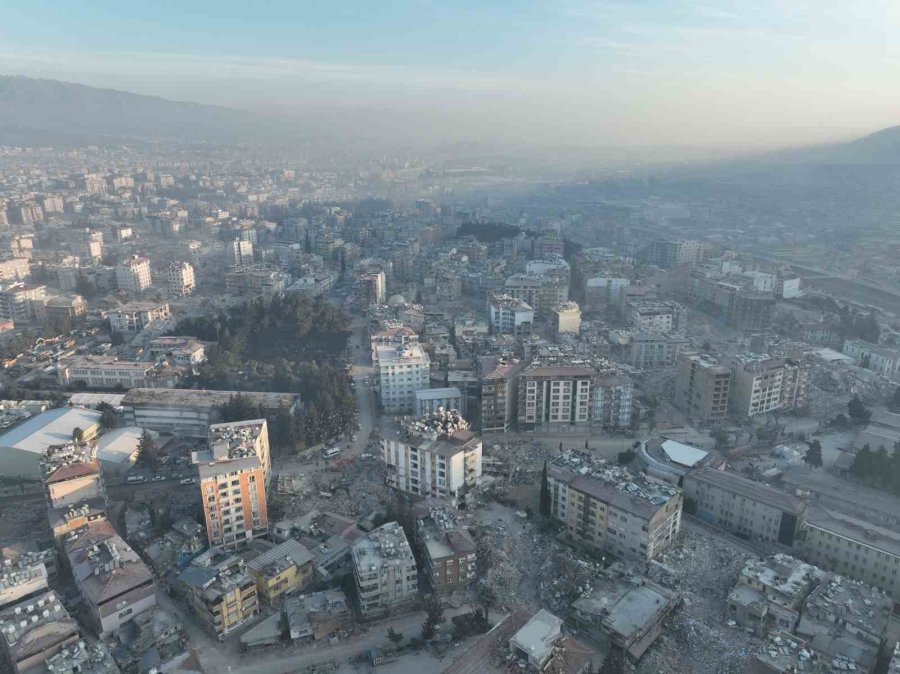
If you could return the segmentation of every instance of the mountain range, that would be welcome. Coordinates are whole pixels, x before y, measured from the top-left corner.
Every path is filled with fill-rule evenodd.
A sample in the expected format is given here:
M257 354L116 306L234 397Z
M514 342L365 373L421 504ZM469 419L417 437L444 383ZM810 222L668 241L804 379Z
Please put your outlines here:
M55 80L35 79L18 76L0 76L0 144L24 145L47 144L84 145L135 142L182 141L229 143L275 143L280 144L308 143L317 138L341 136L346 143L347 122L341 125L336 118L292 120L230 108L172 100L111 89L104 89ZM894 126L850 142L766 154L751 160L781 164L821 164L900 165L900 126Z

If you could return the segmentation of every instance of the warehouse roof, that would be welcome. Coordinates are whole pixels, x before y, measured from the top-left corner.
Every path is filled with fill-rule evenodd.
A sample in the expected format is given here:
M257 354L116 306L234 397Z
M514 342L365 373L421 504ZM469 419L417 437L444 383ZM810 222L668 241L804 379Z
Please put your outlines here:
M0 437L0 447L13 447L20 450L43 454L49 446L64 444L72 440L72 433L75 428L87 430L99 424L101 414L96 411L78 407L63 407L46 411L29 419Z

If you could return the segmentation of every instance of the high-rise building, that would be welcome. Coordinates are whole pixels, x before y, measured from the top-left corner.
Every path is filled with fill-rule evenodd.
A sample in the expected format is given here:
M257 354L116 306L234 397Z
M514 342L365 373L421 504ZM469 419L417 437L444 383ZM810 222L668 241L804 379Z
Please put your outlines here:
M553 327L556 334L563 334L568 333L579 334L581 325L581 310L579 306L576 302L566 302L553 309L554 323Z
M728 412L728 403L732 371L710 356L693 352L683 352L678 355L675 385L675 404L693 420L703 423L717 422L725 418Z
M810 366L778 358L773 358L763 354L743 354L732 358L731 369L732 374L730 387L729 406L737 414L748 417L775 411L781 409L801 409L806 407L809 401L810 379Z
M86 174L82 180L82 186L85 192L92 194L105 194L107 189L107 184L104 177L96 174Z
M429 388L430 362L428 354L416 342L398 347L388 346L376 348L376 367L378 374L380 399L383 410L390 413L411 413L415 407L415 393L419 390Z
M649 262L663 268L672 269L683 267L694 266L700 262L709 254L710 246L706 242L688 240L672 241L659 239L651 242L648 247L646 253Z
M565 525L567 535L575 541L599 551L607 550L615 555L653 559L675 544L680 528L683 496L677 487L656 482L617 466L608 466L595 461L591 455L583 452L570 452L561 456L550 464L548 471L551 495L551 512L553 517Z
M177 296L184 296L192 294L196 285L195 281L194 268L190 263L182 261L174 261L169 264L167 268L167 284L170 293Z
M601 375L594 379L592 386L591 418L593 427L609 430L624 429L629 427L632 416L632 405L634 384L631 378L616 374Z
M146 258L135 255L131 255L120 262L116 267L116 278L118 287L123 290L133 293L138 293L142 292L150 287L152 282L150 265L150 261Z
M481 433L505 433L511 429L516 417L518 405L517 388L518 374L524 367L524 363L516 360L503 360L497 364L483 375L481 379Z
M449 410L412 418L390 426L381 439L382 459L386 468L386 480L388 485L400 491L421 496L448 499L459 505L465 502L467 493L474 489L482 472L482 441L468 429L468 424L456 410Z
M266 501L266 489L270 471L269 444L266 419L251 420L210 425L208 437L209 450L193 453L193 461L199 468L200 489L209 544L231 550L245 546L251 539L267 535L268 528Z

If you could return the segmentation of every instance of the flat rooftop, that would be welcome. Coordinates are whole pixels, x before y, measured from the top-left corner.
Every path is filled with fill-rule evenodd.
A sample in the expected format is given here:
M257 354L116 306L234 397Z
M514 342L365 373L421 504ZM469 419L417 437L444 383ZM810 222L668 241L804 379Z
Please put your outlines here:
M122 400L122 406L158 405L177 406L188 406L208 408L219 407L228 402L232 397L239 396L244 397L254 404L261 404L268 409L283 408L289 408L296 404L299 399L299 394L264 392L226 391L220 390L135 388L128 391Z
M0 448L12 447L19 450L43 454L50 445L60 445L71 441L73 430L78 427L86 431L99 425L101 415L98 411L77 407L63 407L50 410L34 416L0 436Z
M387 566L410 565L415 566L415 561L409 543L401 526L396 522L389 522L361 537L352 547L351 552L354 563L360 569L375 571Z
M900 557L900 534L897 530L878 526L864 520L823 508L813 507L807 514L806 523L808 527L818 528L866 546L896 557Z
M754 481L734 473L710 468L703 468L686 476L685 481L691 480L732 493L738 494L752 501L779 508L786 512L797 513L801 512L805 506L803 500L763 483Z

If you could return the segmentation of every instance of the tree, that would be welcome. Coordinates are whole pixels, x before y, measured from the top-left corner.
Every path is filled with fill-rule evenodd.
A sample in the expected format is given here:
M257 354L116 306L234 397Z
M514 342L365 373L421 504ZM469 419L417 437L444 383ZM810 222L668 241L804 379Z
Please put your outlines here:
M617 456L617 460L618 464L624 466L629 464L635 459L636 453L632 450L624 450L626 451L619 452Z
M900 385L895 390L890 400L888 401L887 406L890 411L895 413L900 412Z
M858 395L854 395L852 399L848 403L848 415L855 423L864 423L868 421L871 416L871 411L867 409L860 399Z
M114 407L107 402L103 401L97 405L97 411L101 413L100 423L103 428L109 430L115 428L118 422L118 416Z
M79 427L75 427L72 432L72 441L77 444L82 442L84 435L84 431Z
M589 447L589 443L587 439L586 438L584 448L586 451L590 449Z
M426 604L426 617L422 629L422 639L426 641L433 639L436 634L438 628L444 619L443 607L439 599L433 595Z
M822 447L820 441L815 439L810 442L807 451L804 456L804 462L812 468L815 467L823 467Z
M396 631L392 625L387 632L387 638L391 641L395 648L402 642L403 638L403 634Z
M138 445L136 463L141 466L155 471L158 465L158 458L154 441L149 432L145 429L141 434Z
M547 471L547 462L545 461L543 465L540 493L539 511L541 516L545 519L551 517L552 504L552 500Z

